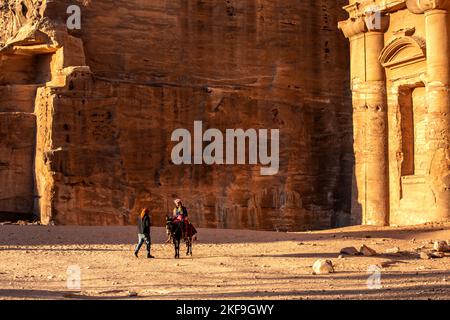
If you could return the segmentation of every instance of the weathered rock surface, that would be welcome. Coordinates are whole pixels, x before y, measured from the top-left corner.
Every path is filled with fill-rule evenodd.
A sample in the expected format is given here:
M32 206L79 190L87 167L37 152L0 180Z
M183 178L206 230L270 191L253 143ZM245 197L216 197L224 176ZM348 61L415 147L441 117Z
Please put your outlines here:
M1 211L6 212L13 212L24 213L33 211L33 204L34 191L33 187L34 179L32 170L34 158L34 139L36 127L36 119L34 115L29 113L11 113L0 113L0 203Z
M68 1L0 0L0 133L0 178L0 211L21 212L35 211L45 223L97 225L118 225L134 223L133 213L145 205L151 208L155 224L161 225L165 214L172 210L172 198L181 197L190 211L191 220L199 226L210 227L292 230L330 227L349 223L352 171L352 121L348 80L347 44L336 28L337 21L344 16L341 7L346 1L292 1L275 2L266 0L226 1L213 0L201 1L162 0L150 1L81 1L82 30L68 30L66 25ZM253 128L280 129L280 173L275 176L260 176L258 166L209 166L203 165L175 166L169 157L174 143L170 141L172 131L178 128L192 129L194 120L202 120L205 127L218 129Z

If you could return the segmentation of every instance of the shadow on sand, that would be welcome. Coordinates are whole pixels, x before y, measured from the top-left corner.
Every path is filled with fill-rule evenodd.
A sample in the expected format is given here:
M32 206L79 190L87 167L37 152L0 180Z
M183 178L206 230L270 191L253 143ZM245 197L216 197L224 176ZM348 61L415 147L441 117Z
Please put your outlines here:
M126 245L135 243L137 239L135 227L92 227L70 226L27 226L5 225L0 227L0 245L12 246L55 245ZM198 244L214 244L263 243L288 241L307 242L348 239L363 240L370 238L399 239L412 239L412 232L416 236L443 230L450 230L450 224L444 227L400 228L386 228L382 230L373 229L361 230L351 230L341 229L310 233L309 232L295 233L237 230L205 229L199 229ZM167 238L165 228L155 226L152 230L152 243L161 244L165 242Z

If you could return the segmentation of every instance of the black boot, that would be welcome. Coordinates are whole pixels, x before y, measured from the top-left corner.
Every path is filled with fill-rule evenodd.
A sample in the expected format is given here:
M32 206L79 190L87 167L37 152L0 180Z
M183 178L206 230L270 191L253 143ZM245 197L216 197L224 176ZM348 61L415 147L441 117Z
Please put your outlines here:
M135 257L138 258L138 253L136 252L134 252Z
M156 258L150 254L150 252L148 252L147 257L148 258Z

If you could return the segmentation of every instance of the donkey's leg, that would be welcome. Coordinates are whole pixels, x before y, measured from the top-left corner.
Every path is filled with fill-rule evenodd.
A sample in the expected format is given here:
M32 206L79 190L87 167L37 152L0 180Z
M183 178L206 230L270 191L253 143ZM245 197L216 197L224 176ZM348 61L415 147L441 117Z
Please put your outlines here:
M188 255L191 255L192 257L192 237L189 237L188 240Z
M174 258L177 258L177 241L174 235L173 239L174 249L175 253Z
M180 252L179 254L180 248L180 239L177 239L176 242L176 248L175 257L178 258L180 257Z

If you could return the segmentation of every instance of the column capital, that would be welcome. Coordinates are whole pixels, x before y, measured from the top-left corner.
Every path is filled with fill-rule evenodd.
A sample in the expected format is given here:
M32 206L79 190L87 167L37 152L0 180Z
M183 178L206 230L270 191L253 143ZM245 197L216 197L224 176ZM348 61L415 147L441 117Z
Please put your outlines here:
M444 10L448 10L448 4L449 6L450 1L446 0L406 0L406 4L409 11L415 14L422 14L427 12L431 10L437 9Z
M350 38L359 34L370 32L380 32L384 33L388 29L389 23L389 16L384 15L377 12L368 12L363 16L355 18L350 18L346 20L338 22L338 27L343 33L346 38Z
M361 34L367 31L365 20L361 17L357 18L350 18L346 20L338 22L338 27L343 33L346 38L350 38L356 35Z

